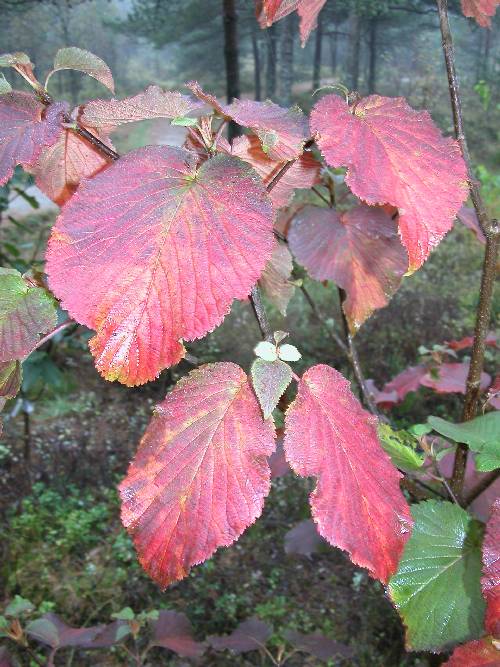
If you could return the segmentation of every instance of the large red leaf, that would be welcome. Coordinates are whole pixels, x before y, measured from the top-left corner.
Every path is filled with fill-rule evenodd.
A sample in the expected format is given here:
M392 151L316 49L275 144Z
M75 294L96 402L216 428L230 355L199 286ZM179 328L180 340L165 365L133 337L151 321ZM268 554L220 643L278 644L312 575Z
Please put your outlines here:
M493 504L490 517L487 525L486 532L483 544L483 576L481 581L482 585L483 594L487 602L485 625L487 632L499 639L500 639L500 498L497 498Z
M292 222L288 235L288 241L292 252L313 278L320 281L331 280L346 291L346 299L343 305L351 330L355 332L374 310L385 306L399 286L408 264L408 258L398 236L396 224L383 209L362 205L340 215L333 209L307 206L300 210Z
M277 182L270 192L270 197L276 207L282 207L287 205L292 197L295 189L303 188L308 189L320 182L320 173L321 165L311 153L305 152L292 165ZM273 159L263 151L259 138L254 135L245 135L234 139L230 153L250 163L261 177L267 187L283 168L286 161Z
M158 407L120 489L122 501L122 519L133 538L141 564L151 577L163 587L185 576L191 567L209 558L218 547L231 545L260 514L270 487L270 472L267 458L274 450L274 431L272 423L264 421L257 401L244 372L233 363L217 363L192 371L188 377L182 379Z
M109 380L117 379L131 387L155 378L162 369L178 362L185 353L180 339L193 339L202 336L221 322L234 299L246 297L259 277L274 248L272 207L258 176L247 164L233 157L217 156L197 168L195 155L182 149L164 146L141 148L128 154L91 180L85 181L63 211L54 228L47 253L47 270L51 288L74 319L98 332L89 343L99 371Z
M197 82L192 81L186 84L196 97L213 107L215 111L226 118L252 130L259 137L264 153L268 155L270 159L277 161L284 161L294 159L301 154L304 144L309 136L307 119L301 110L297 108L290 109L282 107L270 101L263 102L236 99L229 105L222 104L213 96L204 92Z
M349 551L352 561L369 569L371 575L385 582L395 572L412 524L411 514L399 486L400 475L381 446L376 433L376 419L365 411L350 391L349 383L338 371L325 365L317 365L307 371L299 382L298 395L286 414L286 432L284 446L288 460L298 475L318 477L318 483L310 498L312 513L321 535L333 545Z
M39 188L58 205L62 205L71 198L82 179L94 176L111 164L111 160L107 158L87 140L72 130L65 129L55 144L43 151L35 166L33 173ZM86 127L97 137L111 148L113 147L107 135L101 134L94 128Z
M466 382L469 369L469 362L461 363L444 363L428 371L420 380L421 385L432 389L438 393L466 393ZM481 375L480 386L482 390L486 389L491 382L491 377L484 371Z
M414 367L409 367L398 374L392 380L385 384L382 390L384 393L389 394L394 391L396 392L399 402L403 401L408 393L417 391L420 385L421 379L425 376L427 371L426 366L422 365L418 365Z
M327 0L256 0L256 9L257 17L262 28L268 27L277 21L283 18L296 9L300 17L300 31L302 46L304 46L312 30L316 29L318 15Z
M475 19L480 26L491 28L491 19L495 14L497 6L500 4L500 0L461 0L462 13L467 17Z
M489 638L485 638L477 640L471 641L466 644L457 647L448 661L444 663L444 667L499 667L500 663L500 649L496 647Z
M4 184L12 175L16 165L21 165L25 168L33 166L44 148L56 142L62 131L62 117L67 107L61 103L52 104L47 109L32 94L21 92L12 92L0 96L0 185Z
M318 144L328 164L335 167L348 166L346 182L354 194L370 204L391 204L399 209L398 223L402 241L408 251L410 272L418 269L452 226L457 213L468 195L467 172L457 141L442 136L427 112L418 112L412 109L403 98L390 98L372 95L350 106L337 95L327 95L318 102L311 113L311 129L318 134Z
M107 100L94 100L86 104L83 109L82 122L87 125L96 128L104 133L109 133L121 124L149 119L160 118L172 119L185 116L192 111L200 108L203 104L193 98L174 91L164 91L158 86L153 85L137 95L119 100L115 99Z

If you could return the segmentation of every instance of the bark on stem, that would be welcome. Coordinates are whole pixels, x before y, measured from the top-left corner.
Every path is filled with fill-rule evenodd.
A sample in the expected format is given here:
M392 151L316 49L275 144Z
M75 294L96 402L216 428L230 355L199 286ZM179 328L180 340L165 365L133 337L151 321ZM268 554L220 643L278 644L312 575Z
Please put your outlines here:
M471 197L478 220L486 239L486 245L482 273L479 302L476 314L475 330L469 371L466 386L466 392L462 416L463 421L469 421L476 416L480 391L480 378L484 363L485 340L490 322L493 290L499 247L500 235L497 221L489 219L484 202L481 196L479 182L474 178L464 127L458 78L456 73L453 43L448 15L447 0L437 0L437 4L442 38L442 44L447 74L455 134L467 168ZM460 444L457 448L451 480L451 488L461 501L468 451L468 446Z

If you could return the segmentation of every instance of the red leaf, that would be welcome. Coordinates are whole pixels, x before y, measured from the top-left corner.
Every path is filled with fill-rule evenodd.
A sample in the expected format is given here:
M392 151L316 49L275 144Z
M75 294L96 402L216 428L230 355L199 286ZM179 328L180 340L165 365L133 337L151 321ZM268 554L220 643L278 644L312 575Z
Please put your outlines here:
M459 340L445 341L445 344L450 348L456 351L458 351L472 347L474 340L474 336L469 336ZM485 341L485 345L496 348L497 344L496 334L493 332L489 332L486 337Z
M303 555L309 557L318 551L321 545L326 543L319 533L316 525L312 519L307 519L300 522L286 533L284 539L284 546L286 554L291 555Z
M272 629L267 624L255 617L251 617L239 625L234 632L226 636L213 636L208 638L211 645L215 650L219 651L228 649L237 654L258 650L264 646L272 633Z
M466 393L466 383L470 362L464 362L462 363L444 363L426 373L420 380L421 385L432 389L438 393ZM489 374L482 372L480 386L482 390L486 389L492 381Z
M194 641L192 626L185 614L172 611L163 610L159 612L159 616L153 627L153 637L151 641L151 646L159 646L170 650L183 657L192 658L201 657L205 650L205 643Z
M55 143L62 132L61 122L63 114L66 110L66 105L62 103L54 103L47 108L37 100L34 95L22 92L12 92L0 96L0 185L4 184L12 175L17 164L25 168L33 167L43 149Z
M408 257L398 237L396 224L389 215L379 208L360 206L340 215L333 209L305 206L296 216L292 222L288 235L290 249L297 259L317 281L331 280L346 291L347 296L343 307L352 332L356 331L375 309L384 307L399 286L408 264Z
M385 409L388 409L397 404L400 400L397 393L394 389L390 391L383 390L379 390L376 386L374 380L368 378L365 382L366 386L373 401L378 405Z
M486 243L486 239L478 221L477 215L474 209L463 205L457 214L457 219L464 225L472 231L473 231L478 241L484 245Z
M41 155L33 171L38 186L48 197L61 206L72 197L82 178L91 178L111 164L111 160L106 157L84 138L72 130L65 129L55 144L44 151ZM87 127L94 135L111 148L113 147L108 137L94 128Z
M409 367L397 375L389 382L385 384L382 390L385 393L397 392L398 402L402 402L408 393L417 391L420 385L420 381L427 371L426 367L423 365L418 365L414 367Z
M486 631L490 634L500 639L500 498L497 498L492 506L491 513L486 529L486 532L483 544L483 576L481 580L483 595L487 602L487 606L485 622Z
M256 5L256 11L257 17L262 28L269 27L275 22L283 18L296 9L300 17L300 31L302 46L304 46L312 30L316 28L318 15L327 0L257 0Z
M318 477L318 483L310 498L312 513L321 535L332 544L348 551L354 563L369 568L370 574L384 582L395 572L412 524L411 514L399 486L400 475L379 443L376 430L376 419L365 411L350 391L349 382L336 370L324 365L317 365L307 371L299 382L298 395L286 414L285 452L292 467L298 475Z
M390 98L372 95L349 107L340 97L329 95L322 98L311 111L311 128L318 136L318 144L328 164L334 167L348 166L346 182L354 194L370 204L390 203L399 209L398 223L402 241L408 251L410 272L418 269L427 258L430 252L451 228L457 213L468 195L467 172L457 141L442 136L427 112L417 112L410 107L403 98Z
M271 160L280 161L286 161L298 157L302 151L305 142L309 135L307 119L303 113L297 108L291 109L283 108L269 101L263 102L236 99L229 105L223 105L213 96L204 92L197 82L192 82L186 84L196 97L213 107L215 111L226 118L252 130L259 137L264 153L268 155Z
M191 567L206 560L220 547L231 545L260 514L270 486L270 472L266 458L274 449L274 430L272 424L263 420L259 406L244 372L233 363L217 363L197 369L181 380L158 408L142 440L138 451L120 488L122 503L122 520L132 536L143 568L163 588L186 575Z
M292 257L286 246L282 244L277 244L270 259L267 263L259 280L259 285L267 298L276 306L284 317L286 314L287 308L295 290L295 285L290 282L293 265Z
M105 626L102 625L84 628L74 628L68 625L56 615L49 612L42 617L29 623L26 629L26 633L32 638L53 648L76 647L87 647L91 646L94 639L103 632Z
M185 352L180 339L191 340L202 336L221 322L234 299L245 298L259 277L274 248L272 207L258 178L249 166L237 159L227 156L215 156L197 169L196 156L182 149L156 145L133 151L90 180L84 182L64 209L53 230L47 254L47 271L51 288L74 319L98 332L89 344L100 373L109 380L117 379L130 386L144 383L156 377L162 369L178 362Z
M119 125L148 119L161 118L172 119L185 116L194 110L201 108L202 104L193 98L174 91L164 91L158 86L149 86L145 91L133 96L119 100L115 99L107 100L94 100L86 104L83 108L82 123L97 129L106 134L116 129Z
M297 649L308 653L323 661L327 661L335 657L346 658L353 658L353 650L345 644L336 641L317 633L309 634L304 634L294 631L286 631L285 638Z
M287 205L292 197L295 189L303 188L307 189L320 182L320 171L321 165L312 154L307 152L302 154L284 174L270 192L271 199L276 207L282 207ZM245 135L234 139L230 153L250 163L261 177L266 187L270 184L286 163L286 161L273 159L262 150L260 140L255 135Z
M500 667L500 650L487 638L482 639L471 641L466 644L456 647L450 659L444 663L443 667Z
M491 19L495 14L497 6L500 4L500 0L461 0L462 11L465 16L470 18L474 18L480 26L491 28Z

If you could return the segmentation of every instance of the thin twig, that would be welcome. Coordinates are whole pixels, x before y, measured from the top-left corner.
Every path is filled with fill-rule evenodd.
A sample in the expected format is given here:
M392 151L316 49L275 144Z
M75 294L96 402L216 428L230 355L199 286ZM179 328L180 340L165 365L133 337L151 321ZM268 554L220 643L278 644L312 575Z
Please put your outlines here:
M39 340L29 353L30 354L54 337L56 335L71 326L77 324L73 319L67 319L62 323L58 325L43 337Z
M327 198L314 186L311 187L312 191L330 207L332 205L331 204L328 198Z
M306 287L302 284L300 288L315 318L322 326L328 335L342 351L346 355L348 355L348 348L346 344L336 331L329 327L324 316L322 314Z
M484 363L485 341L489 326L493 291L500 241L500 232L497 221L490 219L480 192L480 186L473 173L464 127L458 79L456 73L453 43L448 15L447 0L437 0L443 50L448 80L455 135L460 147L467 168L471 197L480 226L486 238L485 256L483 264L479 302L476 313L476 320L471 360L466 385L466 392L462 416L462 421L468 421L476 417L479 401L481 375ZM457 447L451 481L451 488L460 501L463 488L468 451L467 445L461 444Z
M479 482L467 493L463 497L463 502L465 506L469 505L490 486L497 480L500 475L500 469L497 469L483 476Z

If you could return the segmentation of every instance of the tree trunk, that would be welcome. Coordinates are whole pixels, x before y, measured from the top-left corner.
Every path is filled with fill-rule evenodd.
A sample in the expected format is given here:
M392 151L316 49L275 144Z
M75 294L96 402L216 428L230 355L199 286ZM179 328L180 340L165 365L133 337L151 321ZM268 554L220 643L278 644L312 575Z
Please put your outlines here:
M376 89L377 51L377 31L378 23L377 18L372 18L369 25L369 62L368 85L368 93L370 94L375 93Z
M276 76L277 54L277 29L276 24L274 24L266 29L267 43L266 82L266 91L265 89L266 98L272 99L276 93Z
M288 107L292 105L293 66L294 50L294 41L296 26L296 17L294 12L284 19L281 40L280 67L280 91L279 100L281 105Z
M226 69L226 90L227 102L231 103L234 98L238 98L240 94L239 65L238 43L237 30L237 17L235 4L235 0L222 0L223 5L224 45L224 53ZM230 141L241 133L238 126L235 123L231 122L228 129L228 137Z
M361 36L361 20L354 9L352 10L349 19L349 60L348 64L349 80L349 88L353 91L357 91L359 84L359 68L360 58Z
M322 18L323 12L322 10L318 16L318 23L315 36L315 45L313 65L313 74L312 85L313 91L318 89L321 84L321 74L322 52L323 30L323 22Z
M332 31L333 33L329 41L330 45L331 57L331 65L332 75L335 79L336 74L338 57L337 44L338 46L338 37L335 33L337 28L336 24L332 24Z
M262 96L260 51L257 33L257 22L252 19L251 26L251 31L252 49L254 64L254 96L255 100L260 101Z

